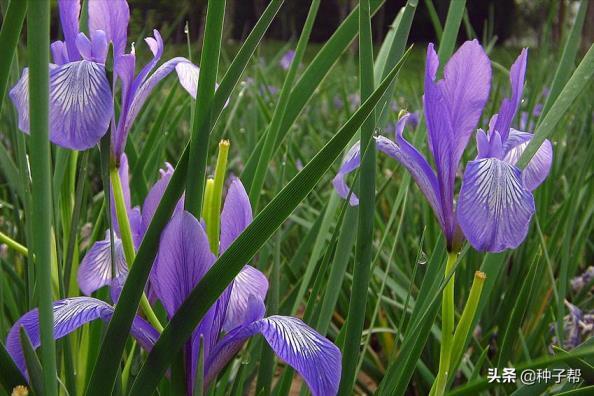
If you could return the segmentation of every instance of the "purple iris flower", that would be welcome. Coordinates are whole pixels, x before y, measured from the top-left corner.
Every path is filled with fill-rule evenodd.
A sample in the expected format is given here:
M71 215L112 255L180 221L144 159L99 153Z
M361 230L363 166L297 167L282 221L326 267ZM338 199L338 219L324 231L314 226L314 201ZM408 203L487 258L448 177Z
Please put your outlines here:
M112 138L114 154L118 161L124 149L127 133L152 89L180 63L190 64L186 58L174 58L160 66L153 74L149 76L161 57L163 50L163 42L158 32L145 40L153 54L153 59L134 77L135 59L134 50L129 54L125 53L130 12L126 0L88 0L88 27L90 38L80 31L79 18L81 7L80 0L58 0L59 11L64 40L51 43L51 50L54 63L49 65L50 71L50 140L57 145L74 150L83 150L93 147L104 136L113 120L113 92L118 76L122 81L122 111ZM20 79L10 92L10 97L17 109L19 129L29 132L28 85L28 69L25 68ZM108 81L105 66L110 42L113 46L114 78L113 87ZM191 73L185 73L189 68L178 70L180 81L186 90L189 84L186 80L196 73L197 67L192 64Z
M314 395L336 395L340 378L341 354L336 346L297 318L277 315L266 317L264 302L268 288L268 282L264 274L250 265L246 265L197 326L185 348L188 393L191 394L202 338L204 351L204 376L206 385L210 384L250 337L258 334L262 334L276 354L290 365L302 376ZM150 288L155 298L159 300L170 319L216 260L216 256L211 252L204 225L183 208L183 197L175 210L173 217L162 233L158 253L150 275ZM116 241L116 262L112 269L109 240L97 242L86 255L79 269L78 281L84 293L88 294L104 285L109 285L115 302L127 274L127 268L120 242ZM111 305L91 297L77 297L54 302L54 330L56 339L63 337L86 323L98 319L109 321L114 310ZM239 179L234 178L230 182L221 214L221 224L219 253L223 253L252 221L252 211L246 191ZM141 239L156 210L171 177L172 169L169 165L161 174L161 178L151 189L144 202L141 216L139 207L127 213L136 213L131 220L132 231ZM7 340L7 349L25 376L26 368L19 338L19 327L24 326L35 348L40 345L38 312L35 308L17 321L10 331ZM130 333L145 349L150 350L160 334L142 318L136 316ZM125 167L125 155L121 166L120 173Z
M477 40L472 40L463 44L445 66L443 80L435 81L439 62L432 44L428 46L425 76L425 92L423 100L428 132L428 146L435 164L435 171L424 156L402 136L411 115L404 115L397 123L394 141L381 136L376 137L376 148L400 162L411 174L432 208L444 233L449 251L458 251L465 237L476 250L495 252L517 247L525 238L534 209L532 192L547 176L552 162L552 147L549 141L544 142L525 170L521 171L514 166L533 135L515 130L510 125L520 104L525 74L527 50L524 50L511 69L512 97L503 100L498 116L492 118L488 134L481 130L477 132L478 157L467 164L457 205L454 200L455 179L463 153L478 122L489 95L491 75L491 67L489 59ZM346 176L360 165L360 150L358 142L348 153L333 183L339 195L346 197L350 191L345 181ZM350 203L355 206L358 202L357 197L351 193Z
M279 62L280 66L285 70L288 70L295 57L295 51L291 49L284 53Z

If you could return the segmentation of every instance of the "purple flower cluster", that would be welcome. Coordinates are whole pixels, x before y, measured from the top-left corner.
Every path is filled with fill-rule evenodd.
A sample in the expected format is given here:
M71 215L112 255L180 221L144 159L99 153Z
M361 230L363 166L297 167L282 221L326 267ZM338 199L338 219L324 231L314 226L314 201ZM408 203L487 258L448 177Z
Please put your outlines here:
M443 231L450 251L458 250L465 238L477 250L495 252L517 247L526 237L531 218L535 210L532 192L548 175L552 162L552 144L546 140L526 168L521 170L515 166L533 134L512 129L511 124L520 106L526 70L527 50L524 49L512 66L510 72L512 95L502 101L499 112L491 118L487 132L480 129L476 132L477 157L466 165L461 188L456 202L454 194L457 173L465 149L480 119L489 95L491 80L491 63L478 41L474 40L463 44L445 66L442 80L436 79L439 62L432 44L428 47L425 74L424 113L428 131L428 148L435 164L435 170L423 155L402 136L410 115L401 117L395 128L394 141L382 136L376 138L377 149L400 162L409 172L427 199ZM350 190L345 181L346 175L360 166L360 144L356 143L349 151L333 183L339 195L346 197ZM350 204L356 205L358 201L356 196L351 194Z

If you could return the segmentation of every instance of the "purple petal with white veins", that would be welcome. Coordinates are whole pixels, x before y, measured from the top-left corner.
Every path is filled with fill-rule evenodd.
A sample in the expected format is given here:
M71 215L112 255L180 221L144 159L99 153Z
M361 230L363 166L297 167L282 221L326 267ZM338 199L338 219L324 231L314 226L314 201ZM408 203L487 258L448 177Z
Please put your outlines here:
M522 180L526 188L531 191L537 188L547 177L551 169L553 158L553 148L550 141L546 139L539 148L526 167L522 172ZM515 166L534 134L518 131L512 128L506 143L505 148L506 152L503 160Z
M113 307L103 301L88 297L76 297L57 301L53 303L54 326L54 339L60 339L87 323L97 319L109 321L114 311ZM39 314L37 308L28 312L19 319L10 330L6 342L6 348L20 370L26 376L26 366L20 340L20 328L23 327L30 338L32 346L36 348L40 346ZM131 333L145 349L150 350L159 336L159 333L140 317L135 317L131 329Z
M512 98L504 98L500 107L497 120L495 124L495 130L499 132L504 143L506 141L512 122L521 102L527 62L527 49L524 48L510 69L510 80L512 91Z
M84 294L88 296L100 288L111 283L113 279L127 273L128 269L124 254L122 242L119 238L115 237L114 246L114 263L112 263L111 251L110 234L109 229L106 233L106 239L94 243L82 260L78 270L77 279L79 287Z
M499 252L508 249L516 248L523 241L527 234L531 218L535 210L535 206L533 196L523 185L520 172L516 167L504 161L494 158L487 158L469 162L466 168L457 206L457 215L460 226L464 234L472 246L479 251Z
M88 5L88 11L89 31L100 30L104 31L108 42L112 42L114 47L114 58L124 53L127 39L127 32L130 15L129 8L126 0L89 0Z
M454 236L456 227L453 204L455 177L462 154L478 122L489 95L491 75L491 68L489 59L477 40L465 42L454 54L445 66L443 80L435 82L439 61L431 43L428 48L425 81L424 107L428 131L428 142L435 161L440 192L440 204L445 222L444 232L449 242Z
M54 143L63 147L75 150L85 150L95 145L107 131L113 112L112 94L106 75L104 66L93 62L83 60L66 64L51 71L50 76L50 140Z
M181 85L192 97L192 98L196 99L198 82L200 70L199 67L189 62L186 62L177 64L175 68Z
M220 254L224 252L252 221L252 210L248 195L239 178L232 178L227 193L221 214Z
M178 57L165 62L136 89L135 87L136 79L127 95L132 98L127 108L122 110L123 115L119 122L116 135L114 138L114 151L116 156L123 153L128 133L135 119L139 113L148 97L157 84L174 70L177 64L184 62L189 62L186 58Z
M346 199L351 189L346 182L347 175L357 169L360 165L361 160L360 153L360 141L357 141L349 150L344 157L343 162L338 172L332 181L332 183L337 193L341 198ZM353 191L350 196L349 203L352 206L356 206L360 203L357 196Z
M75 61L81 59L77 49L76 42L77 36L80 30L79 25L79 18L81 7L80 0L59 0L58 5L60 20L67 50L69 61Z
M217 345L206 365L208 369L205 380L210 382L216 375L241 347L247 338L257 334L262 334L275 353L297 371L304 379L314 396L327 396L336 394L340 380L341 368L341 352L334 344L311 328L299 319L285 316L271 316L237 328L226 335Z
M29 132L29 103L28 80L28 68L24 68L20 78L15 86L12 87L9 92L9 96L17 111L18 119L18 128L22 131L28 134Z
M269 284L265 275L257 269L247 264L239 273L234 280L227 308L225 321L223 329L227 332L246 322L246 317L249 313L248 304L250 297L256 296L263 301L265 300Z
M188 212L180 210L171 220L161 235L158 256L151 272L151 282L169 317L173 316L178 308L215 261L215 256L211 253L207 236L201 224Z

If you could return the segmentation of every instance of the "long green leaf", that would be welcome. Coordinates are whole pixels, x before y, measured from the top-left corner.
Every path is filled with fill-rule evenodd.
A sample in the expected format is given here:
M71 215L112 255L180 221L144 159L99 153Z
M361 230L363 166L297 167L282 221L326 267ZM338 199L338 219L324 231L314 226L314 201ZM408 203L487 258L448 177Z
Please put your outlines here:
M41 1L29 0L28 13L28 46L30 63L29 76L29 98L31 143L30 148L30 163L32 182L33 219L33 249L39 294L39 311L42 361L44 378L44 394L50 396L57 395L56 366L56 354L53 333L52 287L51 283L52 243L51 223L52 203L50 166L49 121L49 67L50 7L49 0Z
M582 0L572 28L568 36L555 73L548 96L545 102L542 112L542 116L546 115L553 103L557 98L563 86L567 81L573 68L581 40L581 32L583 27L588 6L591 2L586 0ZM539 121L543 119L540 117Z
M19 0L11 0L3 20L2 26L0 30L0 54L2 54L2 59L0 62L0 114L6 94L8 83L10 69L24 20L27 8L27 1Z
M451 0L450 3L447 16L446 21L439 45L438 54L441 65L444 65L453 53L456 43L459 30L464 13L466 2L466 0Z
M113 388L117 371L131 324L135 314L156 254L161 231L167 223L182 193L185 184L189 153L189 147L186 146L173 175L149 227L138 250L135 261L130 272L101 346L87 389L87 395L103 395L105 390ZM273 0L269 5L242 46L226 73L214 96L213 123L220 115L226 102L239 80L254 51L283 3L283 0Z
M145 395L151 393L170 364L172 354L179 350L209 308L244 266L312 189L344 149L357 130L370 115L378 101L397 74L407 54L403 58L371 96L336 134L306 166L283 189L263 210L216 262L189 295L166 327L150 353L133 386L131 395Z
M210 133L212 118L212 103L214 95L218 69L226 0L207 1L207 10L200 65L201 69L199 76L195 106L193 116L193 123L190 144L189 165L193 171L186 183L185 209L194 214L196 218L200 218L203 201Z
M362 154L359 182L360 207L359 208L355 263L353 275L353 284L350 298L343 349L343 361L339 395L351 395L357 376L356 372L359 359L361 338L364 325L370 276L370 267L373 255L373 226L375 207L375 176L376 152L373 136L375 125L375 112L361 125L361 135L360 146L365 149ZM362 0L359 5L359 79L361 100L365 100L372 94L374 85L373 49L369 0Z
M266 136L259 157L253 180L250 184L249 197L255 211L257 211L259 200L271 157L273 156L275 142L277 141L281 126L282 121L286 112L290 97L292 87L299 67L303 58L320 4L320 0L313 0L310 7L303 29L296 48L295 55L281 89L280 98L273 114L271 122L266 132Z

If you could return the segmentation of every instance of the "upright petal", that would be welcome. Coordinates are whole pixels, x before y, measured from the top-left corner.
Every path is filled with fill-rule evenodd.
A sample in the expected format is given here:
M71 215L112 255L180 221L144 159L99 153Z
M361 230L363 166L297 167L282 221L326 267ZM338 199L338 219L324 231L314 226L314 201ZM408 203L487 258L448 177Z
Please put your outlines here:
M63 41L58 40L51 43L50 48L54 64L60 66L64 64L69 62L67 50L66 45Z
M54 339L60 339L87 323L97 319L109 321L115 309L103 301L88 297L77 297L57 301L53 303L54 327ZM24 328L28 335L34 348L40 347L39 315L37 308L23 315L11 328L7 337L6 344L7 350L21 371L26 375L26 366L19 336L20 328ZM145 349L150 349L160 335L146 322L137 316L133 322L131 333Z
M349 150L344 157L343 162L332 182L333 185L338 195L344 199L346 199L351 189L346 182L347 175L357 169L360 165L361 160L360 151L360 141L357 141ZM357 206L359 202L357 195L353 192L351 192L349 203L352 206Z
M246 322L246 318L249 314L249 308L248 303L250 298L255 296L262 301L265 300L269 284L265 275L257 269L247 264L239 273L234 280L227 308L226 316L223 329L227 332Z
M110 285L113 279L126 274L128 270L124 255L122 242L119 238L115 237L114 246L114 262L112 262L112 255L109 231L106 231L106 240L97 241L89 250L82 260L78 270L77 279L79 287L84 294L88 296L95 291L106 285Z
M142 209L142 224L144 231L148 228L156 211L170 180L172 175L173 175L174 169L172 165L166 162L165 168L160 170L160 178L151 188L144 201ZM175 212L179 211L183 209L183 196L176 207Z
M457 207L458 220L463 233L474 248L480 251L498 252L511 248L516 248L523 241L527 234L531 218L535 210L534 200L532 195L523 185L520 172L517 168L504 161L494 158L487 158L469 162L466 169Z
M128 94L130 99L129 106L121 112L123 114L118 125L117 134L114 141L114 150L116 155L121 154L124 150L128 132L147 99L149 95L158 83L168 75L175 69L176 65L182 62L189 62L186 58L178 57L170 60L164 63L137 88L134 88L134 83Z
M104 66L90 61L83 60L66 64L51 71L50 76L50 140L54 143L63 147L75 150L85 150L97 144L108 128L113 112L112 94L105 72Z
M527 50L525 47L519 56L511 67L510 72L510 80L512 91L512 97L503 99L495 126L495 130L500 133L503 142L506 141L512 122L521 102L527 62Z
M429 145L435 161L440 191L440 205L443 212L445 223L444 231L448 240L452 239L456 228L453 208L454 184L456 173L461 157L471 135L476 127L489 94L491 74L490 61L478 41L474 40L463 44L445 66L443 80L434 82L438 65L438 58L431 44L428 49L425 82L424 107L427 124Z
M340 380L341 366L341 354L339 349L331 342L319 334L299 319L285 316L271 316L237 328L226 335L216 347L206 365L208 369L206 376L207 381L212 380L234 354L238 351L245 340L255 334L262 334L275 353L297 371L304 379L314 396L327 396L336 394Z
M525 186L529 191L533 191L545 180L549 173L552 165L553 157L553 148L550 141L546 139L539 148L527 166L522 172L522 180ZM506 142L505 150L506 152L503 160L515 166L534 134L515 130L511 127L509 136Z
M81 7L80 0L59 0L58 5L61 24L67 50L69 61L75 61L80 59L76 44L76 39L80 29L79 26L79 18Z
M189 212L180 211L173 217L161 236L158 255L151 274L151 283L170 317L172 317L178 308L215 261L215 257L210 251L208 239L202 225Z
M233 178L229 186L221 215L220 253L223 253L252 221L252 210L248 195L241 181L237 178Z
M89 0L88 7L89 31L100 30L104 31L108 42L112 42L114 47L114 58L124 53L127 39L127 31L130 15L129 8L126 0Z

